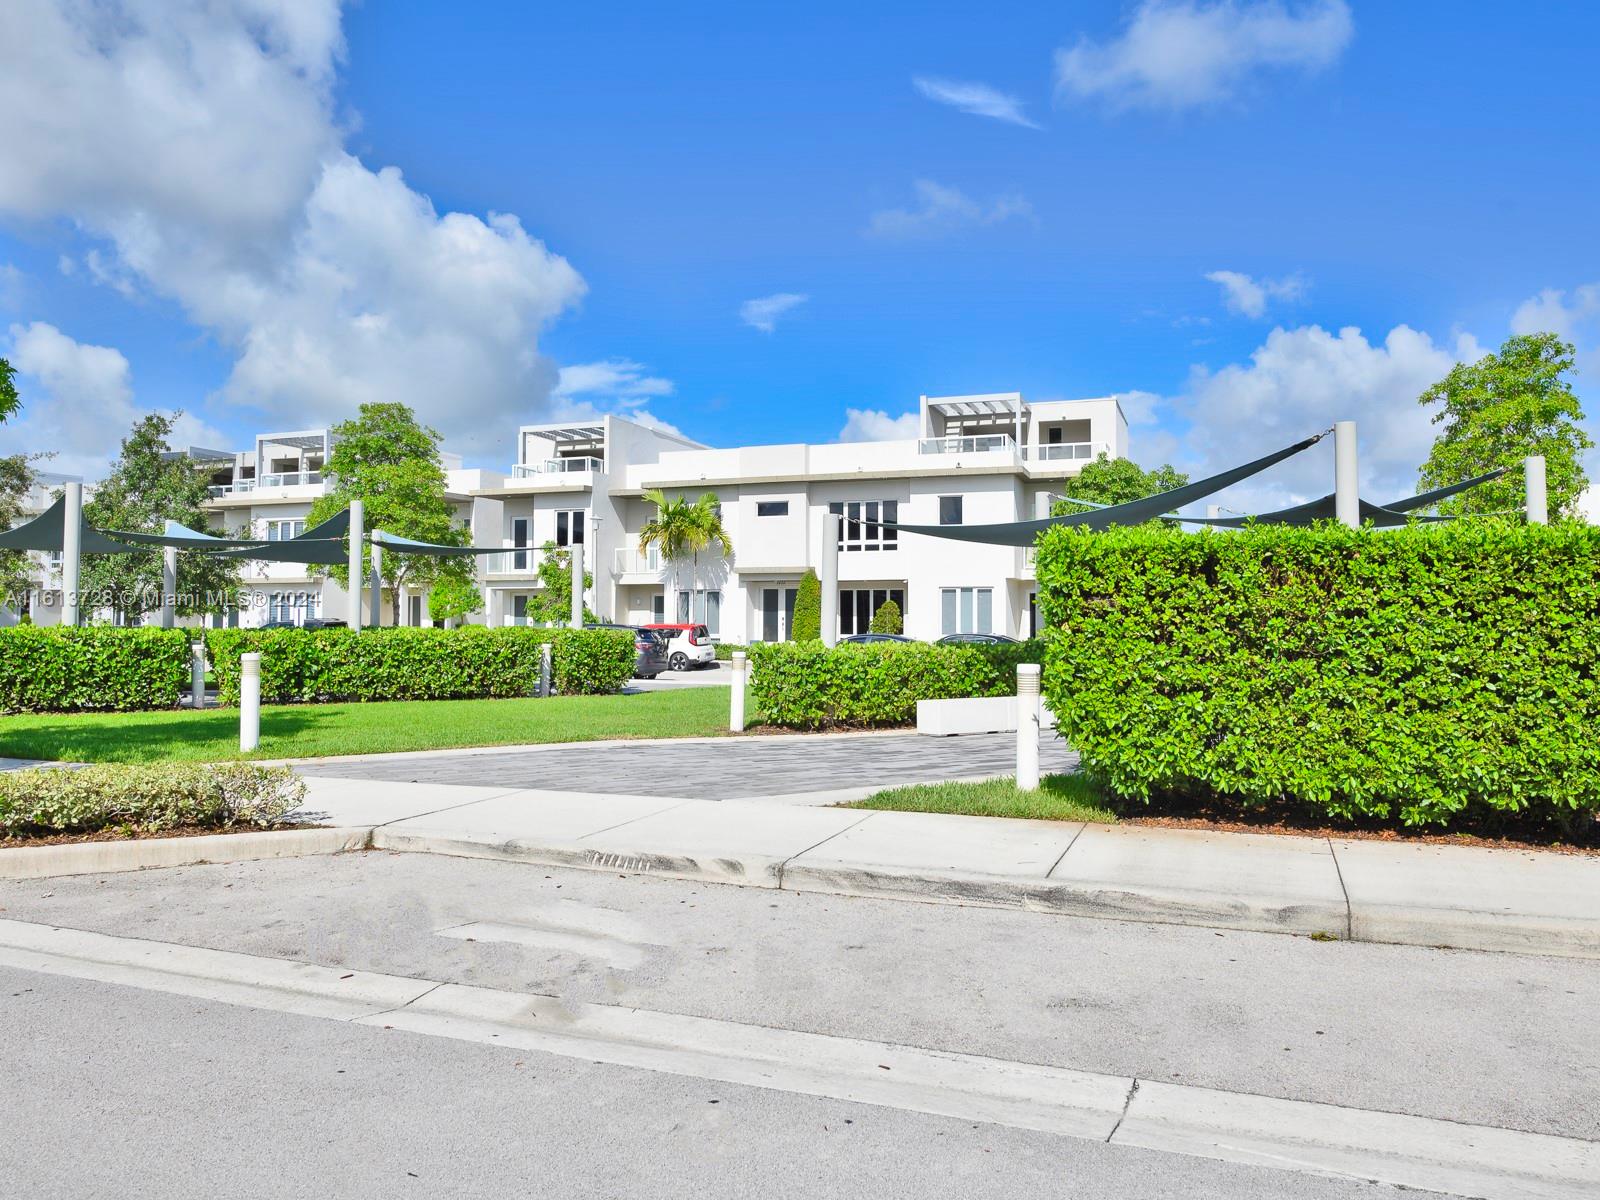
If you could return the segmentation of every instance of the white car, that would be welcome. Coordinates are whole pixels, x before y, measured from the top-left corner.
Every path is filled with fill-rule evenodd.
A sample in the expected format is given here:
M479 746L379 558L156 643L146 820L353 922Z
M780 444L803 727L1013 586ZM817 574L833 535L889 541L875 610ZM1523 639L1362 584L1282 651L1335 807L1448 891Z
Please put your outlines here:
M664 623L644 626L654 631L667 641L667 662L671 670L680 671L714 665L716 660L716 648L707 627L703 624L675 623Z

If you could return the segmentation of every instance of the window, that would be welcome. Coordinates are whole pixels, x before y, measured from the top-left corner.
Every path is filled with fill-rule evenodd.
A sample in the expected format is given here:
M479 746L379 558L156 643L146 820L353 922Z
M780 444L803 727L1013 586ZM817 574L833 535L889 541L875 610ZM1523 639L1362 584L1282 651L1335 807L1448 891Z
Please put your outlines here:
M652 599L652 623L659 624L665 623L665 597L663 593L656 593Z
M839 593L839 636L850 636L869 632L872 617L883 604L891 600L900 608L903 618L906 614L904 588L853 588L841 589Z
M424 610L423 597L419 595L410 595L408 599L408 624L414 627L420 627L428 623L424 619Z
M529 565L529 555L526 549L529 543L530 521L526 518L514 518L512 522L512 544L515 549L511 557L513 570L526 570Z
M871 501L831 502L828 511L844 518L841 523L839 549L843 551L876 550L895 550L898 545L898 529L884 527L880 522L898 523L898 502L891 500Z
M692 593L684 591L677 592L677 622L683 624L694 623L706 625L711 636L720 636L720 590L697 589Z
M959 525L963 523L963 496L939 496L939 524L944 525Z
M556 545L562 547L572 544L583 544L585 540L586 510L562 510L556 512Z
M758 517L776 517L787 516L789 511L789 502L785 501L763 501L757 502L756 513Z
M285 541L299 536L305 532L305 520L275 520L266 520L266 541Z
M300 592L273 592L268 594L268 610L267 617L269 622L288 622L302 626L307 619L318 619L321 614L320 604L321 598L320 593Z
M1056 445L1062 443L1063 439L1063 431L1061 427L1058 426L1049 428L1048 433L1048 444Z
M770 587L762 589L762 626L761 641L776 642L784 640L791 635L794 609L797 596L797 588Z
M992 588L947 588L941 590L941 635L958 633L992 633Z
M513 601L512 624L519 626L526 625L528 621L527 611L528 595L515 595Z

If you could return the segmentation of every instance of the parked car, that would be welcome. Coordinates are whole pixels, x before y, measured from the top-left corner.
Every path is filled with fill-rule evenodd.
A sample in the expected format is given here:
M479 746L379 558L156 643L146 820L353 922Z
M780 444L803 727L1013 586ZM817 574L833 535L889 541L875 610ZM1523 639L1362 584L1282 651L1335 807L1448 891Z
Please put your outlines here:
M668 667L668 655L665 641L654 629L611 623L593 623L584 625L586 629L601 629L626 630L634 635L636 652L635 678L653 679Z
M645 629L656 631L667 641L668 664L675 672L715 665L716 656L715 645L706 625L689 623L659 623L644 626Z
M970 632L949 634L938 639L936 643L941 645L960 644L1018 644L1019 640L1003 634Z
M902 635L869 632L845 637L840 639L840 644L867 644L892 642L897 643L914 643L917 639Z

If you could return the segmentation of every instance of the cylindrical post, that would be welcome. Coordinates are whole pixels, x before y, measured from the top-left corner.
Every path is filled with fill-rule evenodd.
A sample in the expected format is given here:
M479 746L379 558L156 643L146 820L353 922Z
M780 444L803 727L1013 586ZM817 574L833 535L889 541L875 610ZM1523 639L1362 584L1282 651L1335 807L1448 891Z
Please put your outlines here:
M1528 523L1543 525L1548 523L1548 511L1546 469L1545 459L1541 454L1524 458L1525 486L1525 510Z
M258 651L241 654L240 703L240 752L251 752L259 747L260 723L260 695L261 685L260 672L261 656Z
M821 637L825 646L831 648L837 645L839 629L838 601L839 597L838 562L838 543L840 538L842 517L829 511L823 516L820 579L821 601Z
M552 683L552 644L547 641L540 646L540 660L538 694L539 698L547 698L551 695Z
M72 481L64 485L64 515L61 576L63 605L61 623L67 626L78 625L80 613L79 599L82 515L83 494L81 482Z
M176 547L169 546L163 549L162 591L160 614L160 628L170 629L175 627L178 551Z
M191 707L197 710L204 708L206 699L205 670L206 665L204 641L191 642Z
M1335 424L1335 515L1338 522L1350 528L1359 528L1361 523L1358 487L1357 430L1355 421L1340 421Z
M569 547L571 573L570 626L576 630L584 627L584 585L585 567L584 542L574 541Z
M1017 665L1017 716L1016 785L1019 790L1033 790L1039 786L1040 686L1040 665L1023 663Z
M371 569L370 622L373 627L381 627L382 573L382 549L380 544L375 541L371 544Z
M1221 517L1222 506L1218 504L1208 504L1206 512L1206 516L1208 520L1215 520Z
M747 670L747 654L742 651L735 651L732 656L731 700L730 715L730 730L737 733L744 731L746 722L745 715L745 701Z
M362 499L353 499L349 507L349 539L348 564L349 624L358 634L362 625L362 584L364 569L361 547L363 535L364 507Z

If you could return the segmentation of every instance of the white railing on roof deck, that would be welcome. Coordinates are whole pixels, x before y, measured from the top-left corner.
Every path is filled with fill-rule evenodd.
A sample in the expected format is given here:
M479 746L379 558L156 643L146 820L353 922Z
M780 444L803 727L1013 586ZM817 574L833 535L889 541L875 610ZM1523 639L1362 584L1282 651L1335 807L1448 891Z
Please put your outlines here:
M603 460L590 456L550 459L534 463L522 463L514 464L512 470L512 478L527 478L550 474L558 474L599 471L603 469Z
M1110 454L1108 443L1101 442L1073 442L1071 443L1053 443L1025 448L1025 457L1037 462L1083 461L1091 461L1103 453Z
M983 434L979 435L956 435L919 439L917 443L918 454L965 454L985 452L1009 452L1015 450L1016 442L1010 434Z

